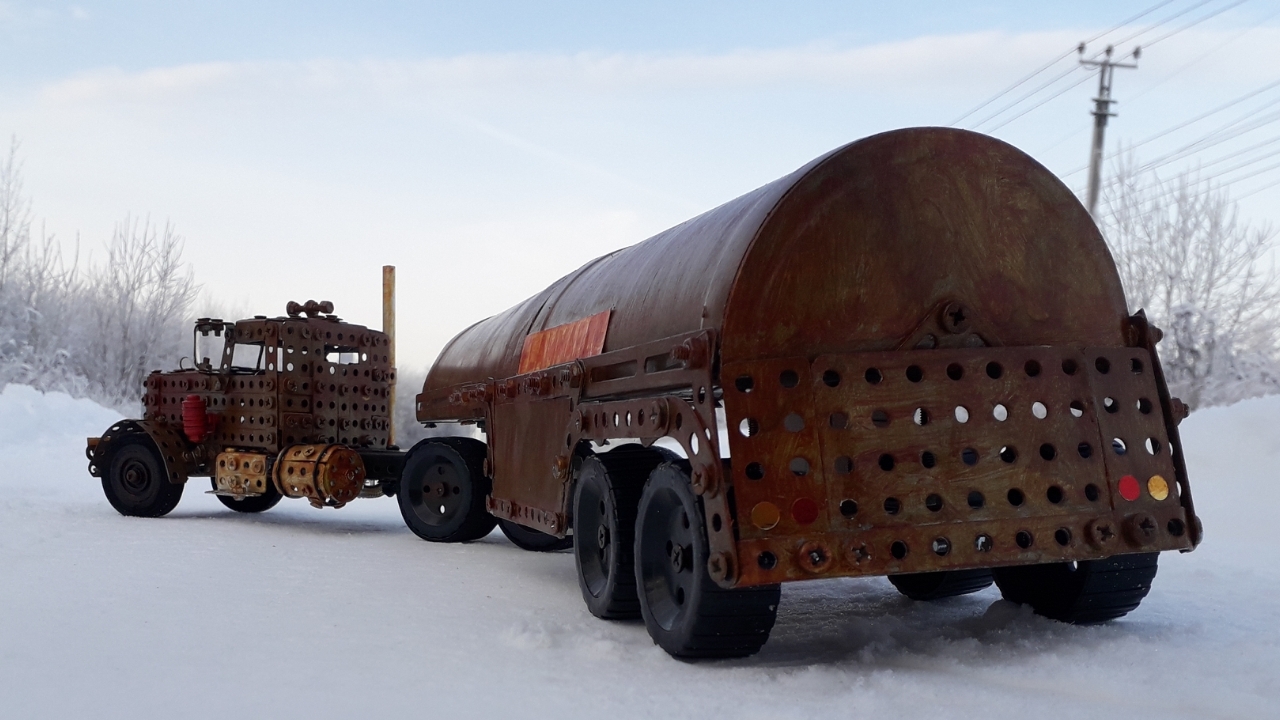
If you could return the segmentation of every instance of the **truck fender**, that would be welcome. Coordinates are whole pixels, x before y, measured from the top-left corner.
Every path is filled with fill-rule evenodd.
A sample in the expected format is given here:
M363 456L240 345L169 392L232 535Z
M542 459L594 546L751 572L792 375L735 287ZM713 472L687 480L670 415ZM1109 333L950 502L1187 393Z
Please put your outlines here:
M177 484L185 483L190 474L194 459L189 444L178 429L155 421L126 419L115 423L99 438L91 438L86 449L86 455L89 461L89 472L94 477L100 477L114 447L126 437L145 436L157 451L170 482Z

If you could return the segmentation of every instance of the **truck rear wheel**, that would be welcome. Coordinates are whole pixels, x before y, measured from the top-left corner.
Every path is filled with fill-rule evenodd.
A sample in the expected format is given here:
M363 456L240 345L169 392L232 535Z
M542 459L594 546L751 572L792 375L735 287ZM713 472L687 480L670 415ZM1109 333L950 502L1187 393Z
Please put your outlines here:
M500 519L497 524L506 537L519 548L529 551L540 552L552 552L567 549L573 547L573 539L571 535L561 538L529 528L508 520Z
M632 619L640 617L639 601L636 593L633 551L636 509L641 491L650 472L667 458L658 449L632 445L623 445L609 452L586 458L582 463L575 489L573 510L575 563L581 592L589 610L595 616L606 619Z
M641 610L649 634L667 653L679 658L725 658L752 655L764 645L775 622L780 593L779 584L731 591L719 587L707 572L708 542L701 509L691 488L689 476L680 465L668 462L657 467L651 474L640 498L636 526L635 563Z
M173 510L181 499L184 484L169 482L162 460L154 446L148 438L141 436L133 436L119 440L117 446L112 449L102 481L103 490L111 505L122 515L142 517L161 517Z
M492 531L497 521L486 509L485 500L491 489L491 480L484 475L485 444L469 438L441 438L423 441L413 448L404 468L397 497L402 516L409 529L425 540L436 542L466 542L484 537Z
M891 575L887 578L900 593L913 600L922 601L929 601L973 593L989 587L993 582L991 571L987 569L957 570Z
M234 511L244 513L259 513L271 509L281 501L282 495L272 482L268 481L266 485L266 491L261 495L237 499L232 496L216 495L219 501L226 507ZM217 490L217 482L213 479L212 484L213 489Z
M994 580L1006 600L1031 606L1037 614L1057 620L1074 624L1096 624L1120 617L1135 609L1149 591L1157 570L1158 553L1140 553L1074 563L1057 563L993 569Z

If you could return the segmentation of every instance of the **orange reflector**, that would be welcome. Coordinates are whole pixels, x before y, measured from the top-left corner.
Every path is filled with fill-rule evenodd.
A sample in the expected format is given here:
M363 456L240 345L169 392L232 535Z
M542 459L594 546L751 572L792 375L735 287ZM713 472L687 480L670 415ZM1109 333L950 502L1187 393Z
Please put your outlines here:
M1160 475L1153 475L1148 481L1147 486L1149 494L1157 501L1166 499L1169 495L1169 486L1166 480Z
M1119 480L1118 487L1118 491L1123 498L1128 501L1134 501L1138 499L1141 491L1138 480L1133 475L1126 475Z
M819 512L818 504L812 499L803 497L796 500L792 506L792 515L796 522L801 525L807 525L812 523L817 519Z
M780 511L774 504L766 501L756 504L751 512L752 523L762 530L769 530L776 526L780 520Z

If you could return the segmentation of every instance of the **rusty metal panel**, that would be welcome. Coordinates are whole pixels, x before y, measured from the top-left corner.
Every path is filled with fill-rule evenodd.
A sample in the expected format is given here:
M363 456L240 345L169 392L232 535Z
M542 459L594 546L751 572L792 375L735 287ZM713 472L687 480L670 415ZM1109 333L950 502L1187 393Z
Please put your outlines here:
M533 400L524 395L512 400L495 403L489 450L492 467L493 485L491 507L497 514L552 533L564 535L563 520L557 521L556 514L567 505L565 477L554 474L556 457L572 452L572 446L567 447L566 430L572 404L569 398Z
M856 142L812 165L775 207L743 257L724 315L722 351L726 361L894 349L941 301L955 299L999 334L993 345L1125 345L1121 327L1128 314L1118 274L1096 225L1067 187L1033 159L1009 145L981 135L938 128L892 131Z
M268 474L271 459L267 453L236 451L225 451L218 454L214 463L213 475L217 492L240 498L263 495L267 490Z
M725 365L729 422L744 580L747 584L820 576L922 571L1100 557L1123 552L1189 548L1186 487L1177 487L1148 353L1145 349L1034 347L862 353ZM768 550L777 563L768 569L747 561ZM815 567L813 552L828 559Z
M520 359L519 375L584 358L599 355L604 347L611 311L605 311L582 319L530 334L525 337Z

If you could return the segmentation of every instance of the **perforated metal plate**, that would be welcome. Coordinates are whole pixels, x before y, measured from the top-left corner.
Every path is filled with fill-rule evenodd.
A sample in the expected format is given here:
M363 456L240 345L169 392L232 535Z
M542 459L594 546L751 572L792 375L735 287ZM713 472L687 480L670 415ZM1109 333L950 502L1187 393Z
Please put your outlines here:
M832 575L877 574L1085 559L1129 552L1189 548L1186 514L1179 501L1188 488L1179 486L1149 355L1143 349L1034 347L871 353L762 361L724 367L725 403L730 425L742 585Z

